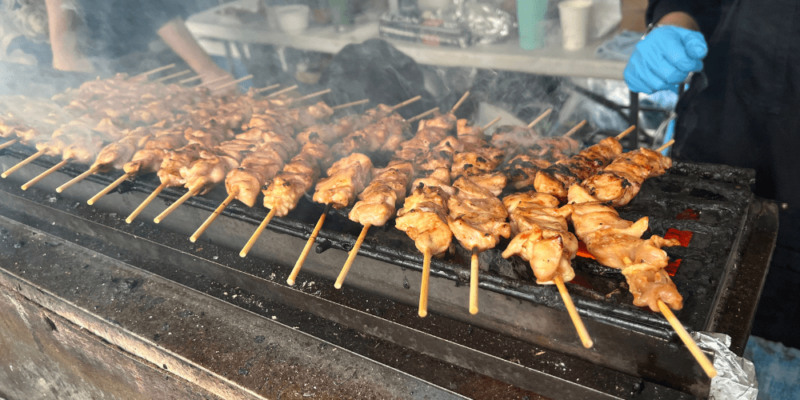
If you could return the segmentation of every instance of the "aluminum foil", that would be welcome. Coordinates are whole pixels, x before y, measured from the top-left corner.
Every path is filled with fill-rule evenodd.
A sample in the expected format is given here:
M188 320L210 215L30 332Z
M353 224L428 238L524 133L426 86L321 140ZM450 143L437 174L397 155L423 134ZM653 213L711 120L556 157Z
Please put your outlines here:
M755 368L752 362L736 355L729 349L731 338L725 334L709 332L693 332L692 336L700 347L714 352L715 356L713 364L719 374L711 382L709 398L713 400L757 400L758 388L756 379Z
M460 1L453 16L467 25L477 43L486 44L498 42L508 37L513 27L513 20L510 14L490 4L473 0Z

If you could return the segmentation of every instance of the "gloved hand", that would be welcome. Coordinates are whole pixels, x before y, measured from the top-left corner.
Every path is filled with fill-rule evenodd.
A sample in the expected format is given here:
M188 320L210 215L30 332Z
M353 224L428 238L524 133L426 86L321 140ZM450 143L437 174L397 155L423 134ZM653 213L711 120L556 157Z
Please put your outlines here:
M661 26L653 30L641 41L637 45L624 71L624 78L630 90L649 94L661 90L669 89L677 92L677 85L685 80L690 72L700 72L703 67L702 59L706 56L708 49L703 35L699 32L674 26Z

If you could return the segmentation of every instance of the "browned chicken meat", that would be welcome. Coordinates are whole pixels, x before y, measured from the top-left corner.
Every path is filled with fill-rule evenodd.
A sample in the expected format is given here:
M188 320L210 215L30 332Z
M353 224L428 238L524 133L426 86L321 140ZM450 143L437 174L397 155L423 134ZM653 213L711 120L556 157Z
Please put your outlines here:
M559 200L551 195L530 191L523 193L517 193L504 197L503 202L509 213L512 230L515 236L501 255L505 258L517 255L529 262L539 284L552 284L555 276L561 276L564 281L571 281L575 275L570 262L576 255L578 248L578 240L568 229L567 218L571 212L571 206L559 207Z
M198 194L205 194L218 184L222 182L230 171L238 167L239 163L234 159L225 155L209 155L198 159L191 163L191 165L182 167L179 172L184 182L184 187L190 191L198 191Z
M334 114L334 110L329 107L325 102L321 101L313 105L294 108L288 110L289 115L294 123L293 125L296 130L301 130L316 125L321 121L324 121L328 119Z
M184 146L186 142L181 132L171 134L163 134L157 133L156 137L147 141L143 149L137 151L133 156L130 161L123 165L123 169L127 174L136 175L143 173L148 173L157 171L160 167L163 160L169 151Z
M180 171L183 168L189 167L192 163L200 157L200 152L204 150L201 145L194 143L168 152L164 158L163 156L162 162L157 174L162 183L170 187L182 186L186 182Z
M600 172L588 178L582 184L594 197L601 201L611 201L614 207L624 206L632 200L638 192L646 179L662 175L672 166L672 159L652 150L642 148L622 155Z
M372 162L368 157L360 153L355 153L334 163L327 171L327 177L318 182L313 197L313 201L325 204L330 204L335 208L340 209L350 206L355 200L356 195L363 191L370 178L370 174L372 167Z
M577 235L586 245L587 250L603 265L621 270L626 277L631 292L634 296L634 304L643 307L647 306L655 312L660 312L656 301L661 300L673 309L682 309L682 298L674 284L663 269L668 265L669 257L661 247L680 245L677 239L668 240L655 235L646 240L640 238L648 228L648 218L644 217L635 222L627 221L621 218L613 208L593 197L585 188L576 184L569 188L569 201L573 211L571 217Z
M240 153L246 154L239 167L229 172L225 182L228 193L235 194L237 199L250 207L254 206L258 195L265 184L279 173L290 156L294 154L297 146L293 139L287 137L269 136L263 136L268 140L254 146L249 153Z
M129 161L137 150L142 148L152 136L147 128L138 128L133 131L127 132L125 136L121 139L104 147L100 152L91 167L97 167L99 172L107 172L112 169L119 169L123 168L124 164Z
M354 206L349 214L350 219L363 225L383 226L395 213L396 207L404 201L409 182L414 174L413 165L405 161L393 161L385 168L372 170L372 180L368 187L359 195L359 200Z
M432 255L442 254L448 250L452 241L452 233L447 222L447 204L448 194L439 187L428 187L420 185L412 191L411 195L405 199L404 207L399 211L395 222L397 229L405 232L415 243L417 249L423 253L428 252Z
M546 193L562 198L566 198L568 189L572 184L581 182L608 165L622 153L622 147L616 138L609 137L590 147L583 150L569 159L559 161L549 167L538 171L533 183L537 192Z
M508 213L502 202L491 192L476 184L466 177L460 177L452 186L457 189L456 195L449 197L447 204L449 213L448 218L448 224L453 234L465 249L475 249L480 252L496 247L501 237L509 238L511 232L510 226L506 221Z
M313 139L304 144L302 149L268 184L262 192L264 196L264 206L275 211L275 215L281 217L286 215L295 208L302 196L313 187L323 168L330 166L332 159L328 146L317 140Z
M343 156L356 152L374 152L379 150L392 151L401 143L409 124L398 114L392 114L360 130L350 133L338 143L330 148L334 155Z

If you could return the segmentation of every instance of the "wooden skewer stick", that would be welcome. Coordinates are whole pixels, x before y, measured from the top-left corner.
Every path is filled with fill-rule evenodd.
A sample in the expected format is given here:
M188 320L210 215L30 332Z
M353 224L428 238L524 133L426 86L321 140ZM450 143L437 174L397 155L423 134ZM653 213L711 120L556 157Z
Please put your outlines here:
M672 139L661 146L655 150L655 151L659 153L663 151L671 146L676 142L674 141L676 140Z
M262 93L270 90L275 89L281 86L280 84L275 84L263 88L255 89L255 92L258 93Z
M220 82L227 80L230 80L231 78L230 76L226 75L210 81L209 82L205 82L197 86L207 86L219 83Z
M476 247L472 248L471 264L470 287L469 308L469 312L474 315L478 313L479 310L478 305L479 272L479 253Z
M530 123L527 126L527 128L532 128L547 117L552 112L552 108L549 108L541 114L535 119Z
M291 286L293 286L303 264L309 253L312 246L315 241L331 207L330 203L326 205L326 206L307 242L290 275L287 279L287 283Z
M313 93L294 99L293 98L293 102L298 102L306 100L311 98L318 97L327 93L331 92L331 89L326 89L321 91Z
M432 255L430 250L427 248L423 255L423 265L422 278L420 290L420 294L418 315L423 318L427 316L428 312L427 313L428 298L429 286L430 266Z
M266 98L270 98L278 96L278 95L286 93L294 90L298 88L298 85L294 85L289 87L288 87L278 91L270 94L266 96Z
M483 131L487 130L489 128L494 125L501 120L502 117L498 116L482 128Z
M152 74L158 72L172 68L176 66L177 65L173 63L171 64L170 64L153 69L139 74L133 77L134 78Z
M582 343L585 348L590 348L593 346L593 342L589 335L575 306L561 276L557 275L554 279L559 292L570 316Z
M14 172L38 158L44 155L44 151L38 151L38 152L21 161L7 170L0 174L1 178L6 178Z
M616 136L616 140L620 140L632 132L635 131L636 127L635 126L631 126Z
M711 362L701 350L668 306L662 300L657 300L658 307L661 312L668 321L707 375L711 378L717 377L717 371Z
M203 233L210 225L235 198L238 194L238 191L234 191L228 195L228 196L218 207L196 231L190 238L190 241L194 243Z
M138 216L158 195L162 191L167 187L167 183L161 183L133 212L126 218L126 223L131 224Z
M371 226L371 224L367 224L363 226L362 230L349 254L347 259L334 285L336 289L341 289L344 281L349 270L356 257L369 229Z
M464 94L453 107L450 111L450 114L453 114L463 103L469 95L471 93L468 91L464 93Z
M182 71L159 78L156 79L151 82L155 82L154 83L162 82L181 76L188 74L186 73L191 73L192 71L191 69L187 69Z
M99 192L94 196L88 200L87 199L87 204L92 205L104 196L120 185L123 182L128 179L132 175L126 173Z
M76 183L81 181L90 175L94 174L99 170L99 166L92 166L88 170L65 183L56 189L56 193L61 193L68 188Z
M17 143L18 140L16 139L12 139L0 145L0 150L4 149L11 146L16 143Z
M363 100L356 101L339 105L332 107L330 107L334 110L344 109L345 108L367 103L371 100L367 99L363 99Z
M179 84L183 84L197 80L201 79L206 75L197 75L184 79L178 81Z
M421 99L423 97L419 95L412 98L402 102L392 107L391 107L390 111L394 111L405 106L413 103Z
M275 215L277 209L273 208L267 215L248 241L239 254L242 258L246 257L249 251L251 250L258 238Z
M182 196L172 204L160 214L154 218L154 223L158 224L170 214L187 200L195 195L200 192L201 188L195 188L197 189L190 190Z
M564 138L568 138L570 137L577 132L584 126L586 125L587 121L588 120L583 120L580 122L563 135Z
M46 177L62 167L68 163L71 159L63 160L34 178L29 181L21 186L22 190L26 190Z
M253 76L252 74L229 82L227 82L223 84L210 89L213 91L214 90L218 90L229 86L234 85L247 80L251 79Z
M431 114L439 111L439 107L436 107L416 116L413 117L407 120L408 123L410 123L423 118Z

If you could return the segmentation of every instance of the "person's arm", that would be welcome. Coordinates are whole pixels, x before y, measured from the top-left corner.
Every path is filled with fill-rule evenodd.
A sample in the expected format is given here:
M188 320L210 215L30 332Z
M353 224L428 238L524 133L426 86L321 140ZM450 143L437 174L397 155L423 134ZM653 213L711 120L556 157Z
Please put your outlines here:
M670 25L701 32L706 38L710 38L714 31L721 15L721 0L649 0L645 18L647 24L655 23L659 25Z
M177 55L178 54L198 75L201 75L204 82L209 82L227 76L232 80L234 79L229 73L217 65L199 44L191 34L180 17L171 20L158 29L157 33ZM229 86L222 92L226 92L236 88L235 86ZM219 82L224 83L224 80Z
M61 0L46 0L46 8L48 16L49 34L53 56L53 68L60 70L73 71L91 72L95 69L78 48L77 36L74 30L74 23L75 13L64 8Z

